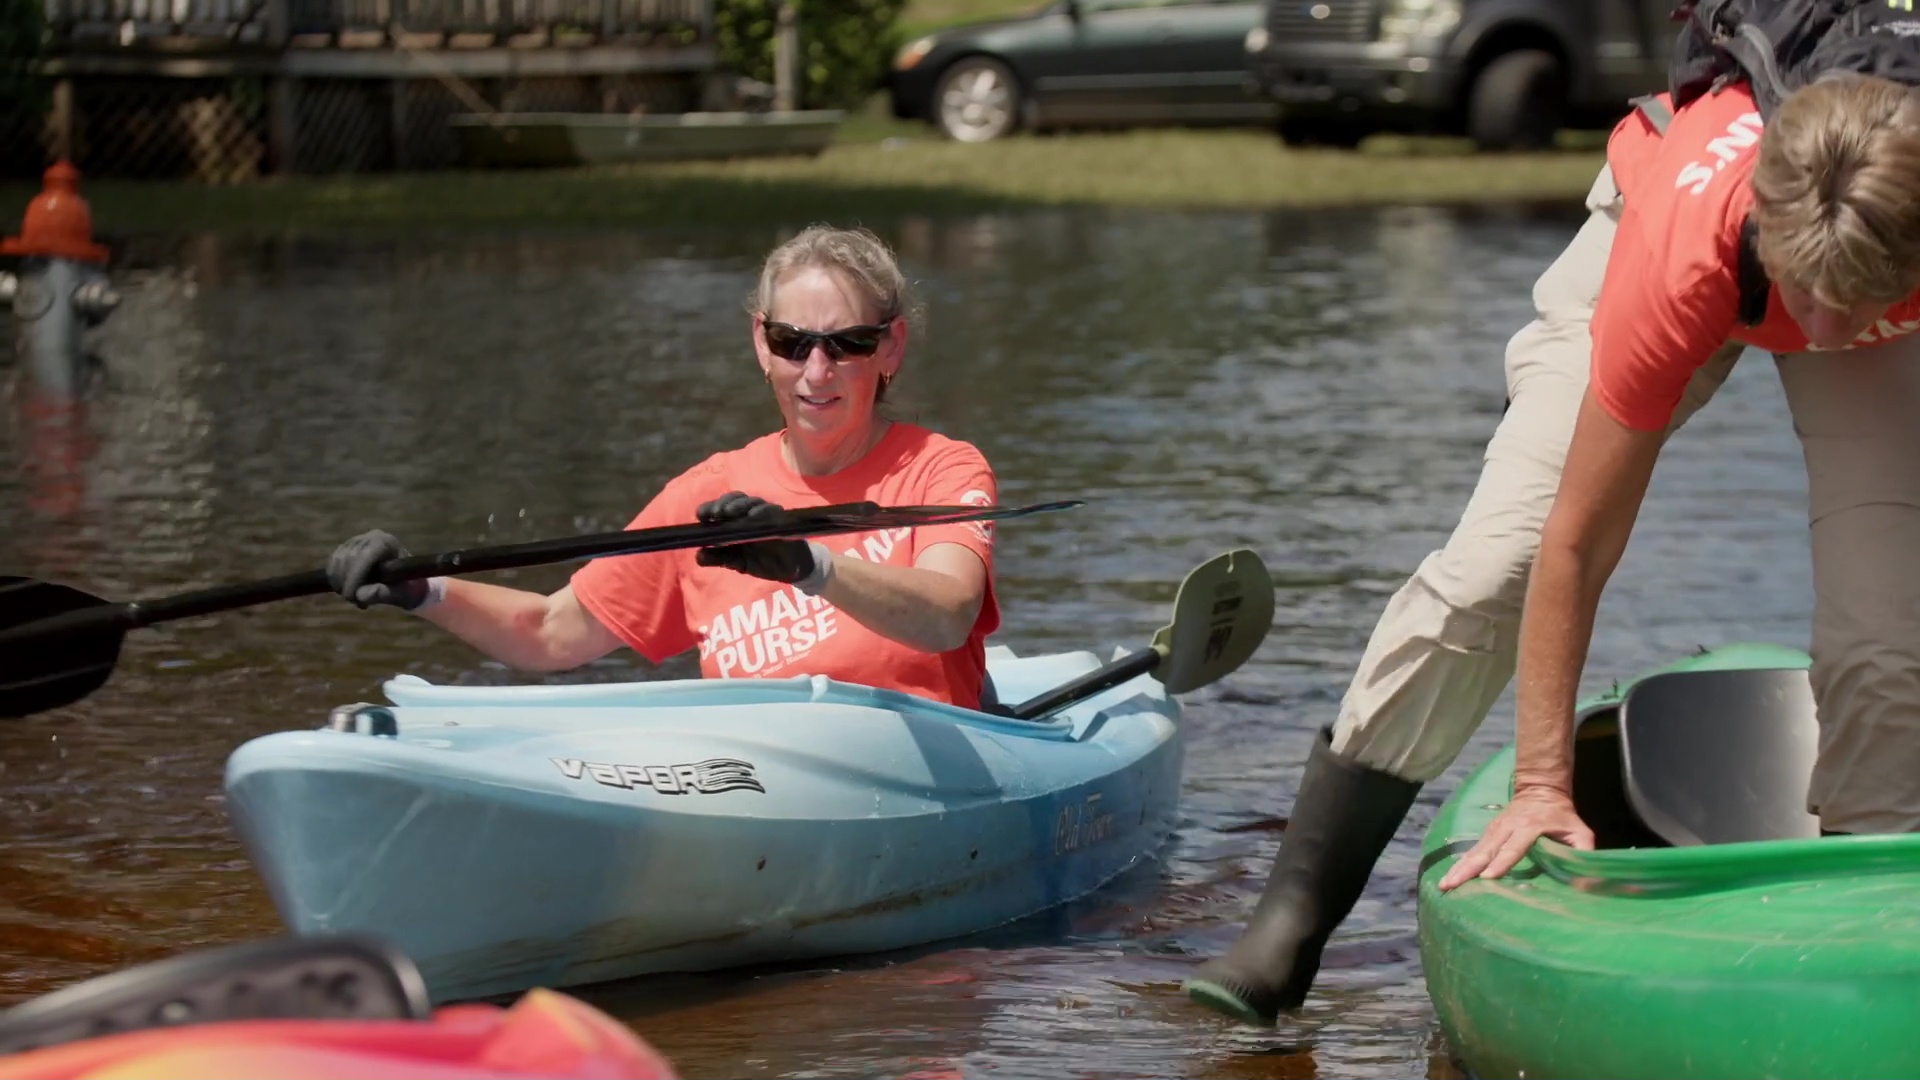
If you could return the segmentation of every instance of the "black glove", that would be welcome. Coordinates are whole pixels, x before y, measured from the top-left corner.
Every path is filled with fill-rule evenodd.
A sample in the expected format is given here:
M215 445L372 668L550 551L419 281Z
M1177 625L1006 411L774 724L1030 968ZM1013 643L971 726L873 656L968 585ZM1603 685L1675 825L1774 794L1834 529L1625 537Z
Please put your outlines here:
M806 580L816 572L816 561L808 542L796 539L783 539L701 548L696 553L697 565L725 567L747 575L789 584ZM701 505L696 512L701 523L745 521L756 523L777 523L786 518L786 511L777 505L736 491Z
M408 556L408 552L394 536L382 530L371 530L342 543L329 557L326 568L327 579L332 588L362 609L377 604L387 604L411 611L427 599L430 587L427 579L415 579L391 585L370 580L375 569L386 560Z

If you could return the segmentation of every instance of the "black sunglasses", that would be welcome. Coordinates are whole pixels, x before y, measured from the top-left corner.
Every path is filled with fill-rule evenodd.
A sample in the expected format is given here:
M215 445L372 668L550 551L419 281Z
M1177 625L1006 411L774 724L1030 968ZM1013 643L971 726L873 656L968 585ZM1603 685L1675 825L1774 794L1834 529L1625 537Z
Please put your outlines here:
M822 346L832 360L839 361L848 356L870 357L877 351L882 338L887 332L888 326L853 326L825 332L808 331L782 322L763 320L764 336L770 352L784 360L805 360L816 346Z

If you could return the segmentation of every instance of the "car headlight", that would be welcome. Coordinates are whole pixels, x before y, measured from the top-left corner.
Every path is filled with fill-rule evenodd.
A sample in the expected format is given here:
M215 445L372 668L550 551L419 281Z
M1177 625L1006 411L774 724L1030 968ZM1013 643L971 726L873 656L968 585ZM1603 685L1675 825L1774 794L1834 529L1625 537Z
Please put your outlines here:
M1248 31L1244 39L1244 50L1248 53L1259 53L1264 51L1268 46L1270 39L1269 31L1263 26L1255 26Z
M910 42L901 48L894 58L893 65L894 69L903 71L912 68L929 53L936 43L933 36L925 36Z
M1442 36L1456 26L1460 20L1460 0L1387 0L1381 15L1380 33L1382 40L1401 41Z

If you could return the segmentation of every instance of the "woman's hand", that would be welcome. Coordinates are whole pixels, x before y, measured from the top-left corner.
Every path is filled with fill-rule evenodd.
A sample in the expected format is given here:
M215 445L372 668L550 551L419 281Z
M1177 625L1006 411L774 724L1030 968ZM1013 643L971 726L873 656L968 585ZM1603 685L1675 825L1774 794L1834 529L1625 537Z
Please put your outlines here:
M696 565L725 567L740 573L784 584L808 581L819 571L819 560L809 542L796 539L759 541L701 548L696 553ZM727 522L778 523L787 516L784 508L760 498L735 491L703 504L695 511L699 521L708 524Z
M1581 850L1593 850L1595 843L1593 833L1579 817L1568 794L1563 790L1547 787L1531 787L1518 790L1512 800L1489 824L1481 839L1444 876L1438 887L1445 893L1473 878L1497 878L1511 870L1540 837L1548 837Z
M921 553L911 568L855 558L838 559L824 544L799 540L766 540L697 549L696 564L721 567L779 583L792 584L822 599L881 636L930 653L940 653L963 647L978 616L988 588L988 571L980 555L954 542L933 545ZM776 522L787 511L758 497L732 492L701 505L695 513L701 522L741 521Z
M329 585L337 592L363 610L375 605L391 605L406 611L415 611L428 599L430 588L428 580L416 579L389 585L373 579L373 573L382 564L392 559L406 557L409 553L396 537L384 530L370 530L341 543L329 557L326 568Z

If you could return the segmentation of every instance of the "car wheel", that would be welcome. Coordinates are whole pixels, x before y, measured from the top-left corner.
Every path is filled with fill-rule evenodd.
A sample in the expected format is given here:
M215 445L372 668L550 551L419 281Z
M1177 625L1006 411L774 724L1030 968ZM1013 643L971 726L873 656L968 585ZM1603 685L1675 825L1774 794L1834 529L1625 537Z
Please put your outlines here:
M1020 92L1012 71L1003 63L986 56L970 56L956 61L942 74L935 87L933 107L934 123L949 138L963 142L985 142L1009 134L1018 127L1021 114Z
M1503 54L1487 64L1473 84L1467 110L1467 133L1481 151L1524 151L1550 148L1564 121L1567 107L1565 79L1558 59L1547 51L1530 49Z
M1277 133L1284 144L1295 147L1326 147L1342 149L1354 149L1372 132L1357 120L1344 120L1321 117L1296 117L1281 117L1277 124Z

